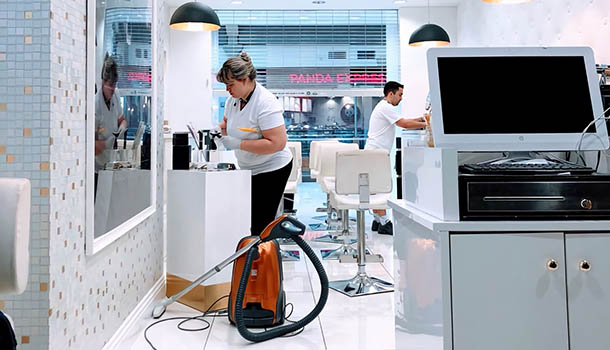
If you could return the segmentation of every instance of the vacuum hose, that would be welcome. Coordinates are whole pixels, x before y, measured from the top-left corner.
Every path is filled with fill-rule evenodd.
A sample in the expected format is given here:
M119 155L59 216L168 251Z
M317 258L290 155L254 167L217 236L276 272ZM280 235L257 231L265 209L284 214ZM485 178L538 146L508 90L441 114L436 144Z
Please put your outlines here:
M315 319L320 313L324 307L328 297L329 287L329 281L322 264L308 244L299 236L291 237L304 252L313 264L320 279L321 287L321 293L318 302L312 311L300 320L291 324L273 328L267 331L261 332L252 332L247 329L243 316L243 301L252 265L254 258L258 251L258 246L251 247L248 252L238 288L235 305L235 322L240 335L246 339L253 342L260 342L279 337L297 330L305 326Z

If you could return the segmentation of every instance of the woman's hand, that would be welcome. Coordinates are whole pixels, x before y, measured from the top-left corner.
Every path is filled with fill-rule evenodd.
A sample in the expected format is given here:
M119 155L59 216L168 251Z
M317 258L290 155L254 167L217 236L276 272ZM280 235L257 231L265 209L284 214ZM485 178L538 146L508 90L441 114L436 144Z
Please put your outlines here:
M239 150L242 140L235 137L229 136L224 136L220 138L220 141L225 147L226 148L234 150Z
M227 136L227 119L225 115L223 118L223 120L217 125L220 127L220 131L223 136Z

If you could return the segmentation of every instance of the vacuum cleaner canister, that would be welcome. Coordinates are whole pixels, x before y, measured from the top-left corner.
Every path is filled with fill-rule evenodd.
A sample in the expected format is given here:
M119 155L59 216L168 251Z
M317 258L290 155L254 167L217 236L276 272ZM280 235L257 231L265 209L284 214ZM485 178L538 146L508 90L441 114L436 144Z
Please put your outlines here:
M245 326L250 328L271 327L283 324L286 299L283 287L283 276L281 255L279 244L274 240L258 244L258 253L256 259L252 263L252 267L245 292L243 304L243 317ZM235 307L236 297L247 256L243 255L235 260L232 273L231 291L229 296L228 315L231 323L235 325ZM236 250L241 249L257 237L249 236L241 239Z

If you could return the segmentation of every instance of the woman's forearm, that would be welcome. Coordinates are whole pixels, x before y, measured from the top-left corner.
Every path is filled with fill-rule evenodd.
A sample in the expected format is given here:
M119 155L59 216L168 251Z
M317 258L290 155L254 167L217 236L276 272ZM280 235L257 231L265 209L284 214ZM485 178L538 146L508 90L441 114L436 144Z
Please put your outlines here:
M264 138L260 138L262 139L250 140L247 139L242 141L240 145L240 149L246 151L257 154L269 154L277 152L285 148L286 140L272 140Z

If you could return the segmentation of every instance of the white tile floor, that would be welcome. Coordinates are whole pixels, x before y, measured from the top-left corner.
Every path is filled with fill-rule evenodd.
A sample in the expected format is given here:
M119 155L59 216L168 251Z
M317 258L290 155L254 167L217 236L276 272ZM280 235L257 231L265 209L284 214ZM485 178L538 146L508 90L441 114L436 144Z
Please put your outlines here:
M212 326L208 329L200 332L187 332L176 329L179 321L172 320L156 325L149 330L148 335L155 348L176 350L185 349L288 349L292 350L309 349L394 349L394 293L387 293L351 298L330 289L328 300L324 309L316 321L309 324L302 333L293 337L278 338L265 342L253 344L242 338L226 317L214 318L207 318ZM284 286L288 302L294 304L294 313L290 318L296 320L307 314L314 306L320 292L320 284L313 265L307 260L302 258L299 262L284 262ZM369 275L393 282L392 237L369 232L367 246L375 253L381 254L385 258L385 263L377 263L366 265ZM326 199L316 183L302 183L299 188L295 204L297 210L297 218L306 224L320 222L310 217L318 215L314 210ZM330 281L350 278L354 276L357 270L356 264L342 264L337 261L322 261ZM148 318L142 320L129 339L122 344L121 349L143 350L151 348L144 339L144 329L154 321ZM175 302L164 315L163 319L180 316L195 316L202 313ZM338 245L309 242L319 258L319 249L336 247ZM321 231L308 231L306 237L310 238L327 232ZM190 328L198 328L202 326L202 322L193 322L183 326ZM366 230L370 230L371 214L366 214ZM349 231L355 233L355 226L353 222ZM289 249L296 249L296 246L284 246Z

